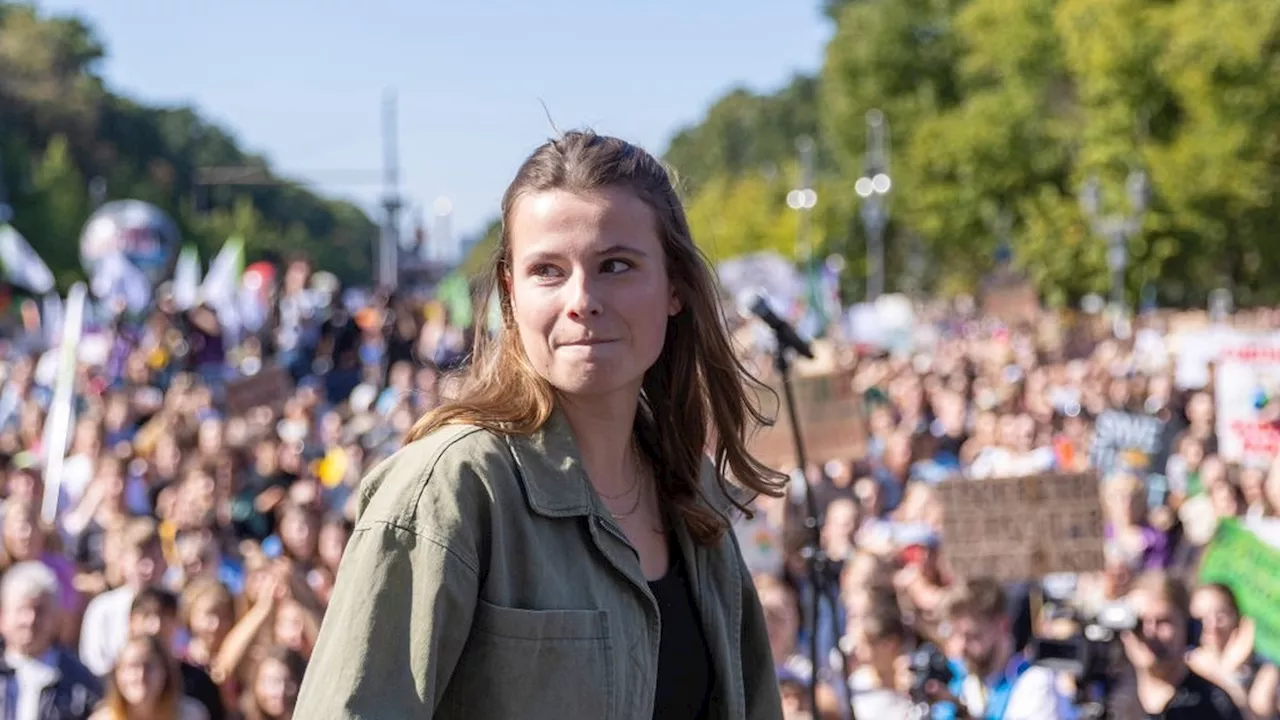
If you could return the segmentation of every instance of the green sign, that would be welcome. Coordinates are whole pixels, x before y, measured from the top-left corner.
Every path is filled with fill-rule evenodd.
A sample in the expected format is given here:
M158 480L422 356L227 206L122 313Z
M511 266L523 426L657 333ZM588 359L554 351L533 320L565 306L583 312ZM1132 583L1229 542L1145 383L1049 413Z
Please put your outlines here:
M1228 519L1221 522L1201 561L1200 576L1201 583L1217 583L1231 588L1239 604L1242 614L1252 619L1256 626L1255 651L1272 662L1280 660L1280 575L1273 570L1280 565L1280 550L1261 540L1235 520Z

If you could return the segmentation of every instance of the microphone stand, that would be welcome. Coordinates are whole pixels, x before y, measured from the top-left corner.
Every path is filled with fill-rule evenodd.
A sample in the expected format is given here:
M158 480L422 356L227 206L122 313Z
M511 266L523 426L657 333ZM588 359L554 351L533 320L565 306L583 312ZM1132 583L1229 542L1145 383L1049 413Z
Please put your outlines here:
M798 464L805 483L806 516L804 525L808 535L803 553L806 563L811 590L809 601L809 657L811 664L811 675L808 689L812 716L817 718L817 693L819 669L819 613L822 599L826 599L832 610L832 631L838 636L835 620L836 611L835 602L827 593L827 576L829 561L821 546L821 523L814 494L814 488L809 485L803 440L798 420L790 373L790 365L786 353L786 344L779 338L774 347L774 366L781 378L785 405L789 421ZM833 648L841 654L842 670L847 667L847 662L840 644L840 638L836 636ZM851 720L855 720L850 695L850 702L846 703ZM841 680L847 687L847 677Z

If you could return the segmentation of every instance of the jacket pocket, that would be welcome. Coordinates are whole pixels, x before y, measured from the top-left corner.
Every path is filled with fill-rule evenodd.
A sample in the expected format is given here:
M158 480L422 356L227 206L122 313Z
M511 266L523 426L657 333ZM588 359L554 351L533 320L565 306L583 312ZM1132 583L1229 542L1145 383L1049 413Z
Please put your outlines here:
M472 631L445 692L443 705L462 718L585 718L606 720L613 716L615 689L613 646L609 633L607 610L530 610L502 607L480 600L473 620Z

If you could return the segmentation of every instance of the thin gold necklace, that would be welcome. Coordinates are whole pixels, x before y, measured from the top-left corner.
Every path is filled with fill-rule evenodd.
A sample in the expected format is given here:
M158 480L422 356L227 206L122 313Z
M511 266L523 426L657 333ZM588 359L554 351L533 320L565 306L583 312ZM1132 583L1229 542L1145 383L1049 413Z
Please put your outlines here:
M635 501L629 510L622 513L615 513L610 509L610 513L614 519L619 519L631 516L636 513L640 506L644 496L644 487L641 486L641 479L642 471L637 450L633 464L635 472L635 480L632 486L634 488L639 487Z

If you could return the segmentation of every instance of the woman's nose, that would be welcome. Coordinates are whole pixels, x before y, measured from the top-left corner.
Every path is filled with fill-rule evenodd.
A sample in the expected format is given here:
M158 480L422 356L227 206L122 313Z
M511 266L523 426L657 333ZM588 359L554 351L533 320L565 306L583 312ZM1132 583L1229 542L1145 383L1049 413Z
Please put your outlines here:
M597 290L584 275L575 275L568 283L570 296L567 308L570 315L576 318L582 318L600 315L603 309Z

